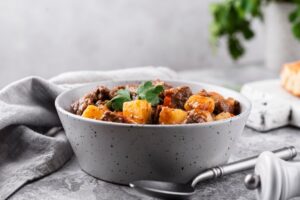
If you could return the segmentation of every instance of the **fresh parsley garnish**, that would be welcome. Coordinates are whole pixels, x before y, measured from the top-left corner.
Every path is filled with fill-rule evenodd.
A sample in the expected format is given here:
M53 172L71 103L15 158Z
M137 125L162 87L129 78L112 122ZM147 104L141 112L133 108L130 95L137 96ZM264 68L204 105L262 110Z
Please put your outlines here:
M159 95L164 89L162 85L153 85L151 81L147 81L141 84L140 84L137 90L137 92L139 99L144 99L148 101L153 106L157 105L160 101Z
M117 91L117 95L114 97L109 101L108 101L106 105L110 108L116 111L122 111L123 107L123 103L129 101L131 101L132 100L130 95L130 91L126 89L122 89Z
M148 100L147 101L153 106L157 105L160 101L159 95L162 93L164 89L162 85L153 85L151 81L147 81L141 84L140 84L137 90L138 99ZM117 91L117 95L110 100L111 101L108 101L106 105L111 109L117 111L122 111L124 102L131 101L132 99L130 93L130 91L126 89L122 89Z

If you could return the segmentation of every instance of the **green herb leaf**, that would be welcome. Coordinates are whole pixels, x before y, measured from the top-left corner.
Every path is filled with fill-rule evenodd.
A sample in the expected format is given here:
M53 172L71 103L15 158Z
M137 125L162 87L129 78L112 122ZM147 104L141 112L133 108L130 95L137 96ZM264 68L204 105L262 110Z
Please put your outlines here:
M145 94L146 96L145 91L146 91L152 87L153 87L152 82L150 81L146 81L148 82L145 82L139 85L138 90L137 88L137 93L139 97L139 98L144 99L146 98Z
M254 37L254 33L252 29L251 29L249 24L251 23L247 21L245 21L245 23L243 25L242 33L245 39L248 40L253 38Z
M211 4L210 9L213 19L209 30L210 32L210 41L214 48L218 46L218 42L221 38L225 38L227 40L228 50L232 58L235 60L239 59L244 53L245 51L243 44L244 40L249 40L253 38L255 34L252 28L252 22L257 18L263 20L262 6L265 5L263 0L223 0ZM287 1L293 1L289 0Z
M244 53L244 48L241 44L240 42L236 37L232 36L233 37L229 37L228 42L228 49L233 59L235 59L235 60L242 56Z
M295 37L299 40L300 40L300 23L296 23L292 25L292 31Z
M289 20L291 23L296 21L296 20L298 17L298 10L297 10L293 11L293 12L289 14Z
M151 81L146 81L148 82L145 82L140 85L139 86L137 92L139 99L144 99L148 101L153 106L157 105L160 101L159 95L164 89L162 85L158 85L154 86Z
M123 109L123 103L129 101L131 101L132 100L130 95L130 91L125 89L122 89L117 91L117 95L110 100L106 105L110 108L116 111L122 111Z

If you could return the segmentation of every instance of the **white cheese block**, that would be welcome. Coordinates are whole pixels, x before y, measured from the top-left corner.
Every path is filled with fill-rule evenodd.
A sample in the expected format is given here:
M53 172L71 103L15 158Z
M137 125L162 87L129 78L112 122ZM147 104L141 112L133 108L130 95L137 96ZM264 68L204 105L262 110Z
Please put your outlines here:
M266 81L261 81L249 83L245 84L242 88L241 93L250 99L252 103L252 110L248 119L247 126L260 131L268 131L277 128L289 125L300 127L300 98L292 95L285 91L280 84L280 80L264 80Z

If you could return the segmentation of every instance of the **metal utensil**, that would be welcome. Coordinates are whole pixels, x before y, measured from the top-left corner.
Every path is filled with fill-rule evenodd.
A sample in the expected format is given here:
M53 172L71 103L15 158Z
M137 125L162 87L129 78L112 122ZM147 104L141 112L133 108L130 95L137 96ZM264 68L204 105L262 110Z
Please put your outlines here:
M142 193L147 194L147 195L164 199L185 199L189 197L195 193L195 187L199 182L224 176L230 174L253 168L255 165L258 155L220 166L216 167L207 170L201 173L193 179L190 183L186 184L180 184L168 182L156 181L148 180L144 180L134 181L128 185L133 188ZM291 146L290 147L286 147L273 151L272 151L275 155L284 160L289 160L294 158L297 154L295 147Z

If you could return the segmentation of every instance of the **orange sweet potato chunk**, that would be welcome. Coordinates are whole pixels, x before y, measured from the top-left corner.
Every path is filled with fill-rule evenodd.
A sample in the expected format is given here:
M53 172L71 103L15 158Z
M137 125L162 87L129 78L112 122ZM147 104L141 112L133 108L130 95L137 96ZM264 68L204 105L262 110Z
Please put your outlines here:
M99 120L103 116L104 112L109 110L105 105L101 105L97 106L93 105L89 105L84 111L82 115L82 117L93 119Z
M135 123L142 124L150 123L151 121L152 108L150 103L148 101L144 100L136 100L132 101L129 101L124 103L123 106L123 116L135 122Z
M234 116L236 116L229 112L221 112L223 113L218 113L220 114L216 115L215 120L221 120L230 118Z
M200 96L202 95L192 95L186 102L184 106L185 110L190 111L188 110L196 109L209 111L211 114L214 111L215 105L214 99L210 97Z
M159 123L162 124L180 124L184 123L187 117L187 112L181 109L175 109L167 107L162 107L162 109L159 115Z

